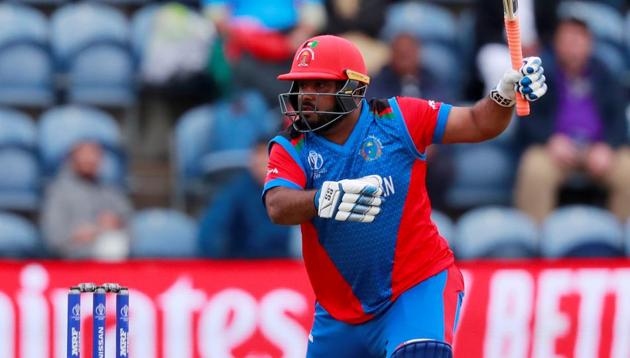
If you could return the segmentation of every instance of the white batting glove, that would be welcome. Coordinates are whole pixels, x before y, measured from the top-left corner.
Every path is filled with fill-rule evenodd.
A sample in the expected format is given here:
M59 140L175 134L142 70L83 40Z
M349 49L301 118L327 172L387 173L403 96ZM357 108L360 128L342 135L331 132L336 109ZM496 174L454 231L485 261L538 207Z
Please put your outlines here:
M490 97L498 104L505 107L511 107L515 105L516 101L516 92L520 93L525 99L531 102L535 101L544 95L547 91L546 79L544 75L544 70L540 57L528 57L523 60L523 64L519 71L509 70L505 73L496 88L491 91Z
M347 179L339 181L326 181L316 193L314 200L318 213L319 217L328 219L332 218L339 221L346 221L370 223L374 220L376 215L380 214L382 201L382 178L378 175L371 175L357 179Z

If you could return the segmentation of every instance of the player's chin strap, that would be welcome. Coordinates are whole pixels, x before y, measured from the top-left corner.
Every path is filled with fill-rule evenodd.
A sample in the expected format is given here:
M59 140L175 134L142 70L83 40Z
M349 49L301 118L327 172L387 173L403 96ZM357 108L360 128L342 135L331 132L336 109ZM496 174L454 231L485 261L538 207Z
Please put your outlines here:
M293 127L296 131L301 133L321 131L330 129L342 119L346 115L358 108L358 104L365 96L367 85L359 81L350 79L345 81L340 90L335 93L299 93L296 82L293 83L289 92L280 94L279 99L281 111L284 115L292 119ZM322 96L333 96L336 100L336 107L334 111L321 111L316 108L312 110L303 110L301 103L298 99L298 97L307 95L316 97L316 104ZM323 124L313 128L305 117L305 114L315 113L321 118L326 118Z
M427 339L417 339L404 342L397 347L391 356L391 358L452 358L453 354L451 346L444 342Z

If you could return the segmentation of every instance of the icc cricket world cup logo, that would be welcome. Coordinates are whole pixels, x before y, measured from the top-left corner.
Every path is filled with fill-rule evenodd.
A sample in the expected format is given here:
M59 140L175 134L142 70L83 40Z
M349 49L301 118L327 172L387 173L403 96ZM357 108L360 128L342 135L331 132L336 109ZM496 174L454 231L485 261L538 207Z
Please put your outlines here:
M80 321L81 317L81 314L80 305L77 304L72 307L72 320L79 321Z
M120 310L120 318L125 321L129 320L128 319L129 310L129 306L128 305L124 305Z
M96 309L95 311L96 315L94 318L101 320L105 319L105 314L106 312L105 307L103 304L99 304Z

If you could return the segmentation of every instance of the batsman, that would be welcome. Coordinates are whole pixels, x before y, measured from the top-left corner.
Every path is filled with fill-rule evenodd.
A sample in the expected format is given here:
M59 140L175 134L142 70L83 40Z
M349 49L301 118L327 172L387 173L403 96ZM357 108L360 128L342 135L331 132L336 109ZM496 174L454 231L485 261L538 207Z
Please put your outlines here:
M531 102L543 96L547 89L541 61L538 57L525 58L519 70L508 70L492 92L470 107L457 107L434 100L399 97L365 100L365 91L370 82L362 55L354 44L340 37L325 35L311 38L298 48L290 72L279 76L280 80L293 81L288 92L279 95L282 113L292 119L292 126L270 141L268 170L262 198L273 223L290 225L301 224L303 257L316 298L314 321L309 337L307 357L451 357L453 339L464 294L463 277L455 265L453 253L430 219L431 207L425 185L427 147L434 143L468 143L488 140L500 134L510 122L517 96Z

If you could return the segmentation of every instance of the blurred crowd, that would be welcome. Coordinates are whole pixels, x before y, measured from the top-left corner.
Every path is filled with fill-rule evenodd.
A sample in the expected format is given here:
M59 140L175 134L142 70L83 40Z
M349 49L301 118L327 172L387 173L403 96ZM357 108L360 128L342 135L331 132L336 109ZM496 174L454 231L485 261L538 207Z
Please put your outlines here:
M497 0L388 1L384 0L220 0L153 2L148 0L70 1L60 0L0 1L0 257L87 258L109 260L145 257L267 258L300 257L300 228L272 225L259 197L266 174L267 140L289 124L279 113L277 95L289 89L275 77L289 69L295 49L313 35L325 33L341 35L356 43L364 54L372 81L366 97L413 96L455 104L468 104L488 94L510 65L503 27L503 5ZM516 119L500 137L482 144L434 145L428 151L428 188L437 225L459 258L580 257L630 257L630 4L623 0L519 0L523 53L542 57L550 92L532 106L531 116ZM142 161L166 163L173 183L168 189L169 205L154 207L133 199L146 185L130 167Z

